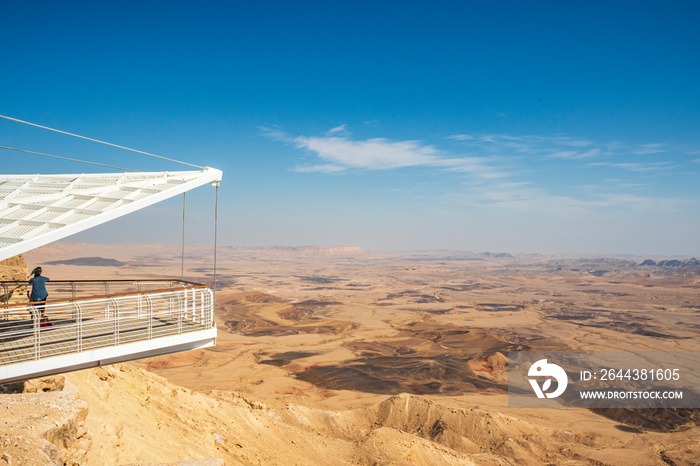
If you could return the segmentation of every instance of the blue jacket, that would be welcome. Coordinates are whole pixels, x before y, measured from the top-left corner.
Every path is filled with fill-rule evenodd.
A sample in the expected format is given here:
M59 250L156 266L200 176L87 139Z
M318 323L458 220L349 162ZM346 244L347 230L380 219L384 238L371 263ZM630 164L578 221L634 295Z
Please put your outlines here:
M39 276L31 279L27 282L32 286L30 301L43 301L47 298L48 294L45 286L45 282L49 281L48 277Z

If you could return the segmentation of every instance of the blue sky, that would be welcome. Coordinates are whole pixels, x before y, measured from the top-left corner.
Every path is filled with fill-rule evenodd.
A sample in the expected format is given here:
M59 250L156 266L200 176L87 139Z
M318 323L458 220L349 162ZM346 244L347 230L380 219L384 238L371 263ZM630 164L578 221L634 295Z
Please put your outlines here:
M0 3L1 31L0 114L225 171L220 194L220 243L240 246L353 244L371 250L455 249L483 251L699 255L700 222L700 4L696 2L526 2L518 1L426 2L175 2L27 2ZM146 170L179 170L187 167L0 120L0 145ZM179 242L182 200L173 200L74 238L78 240L112 242ZM4 168L8 173L91 172L105 169L0 150ZM214 190L202 187L188 197L188 241L210 244Z

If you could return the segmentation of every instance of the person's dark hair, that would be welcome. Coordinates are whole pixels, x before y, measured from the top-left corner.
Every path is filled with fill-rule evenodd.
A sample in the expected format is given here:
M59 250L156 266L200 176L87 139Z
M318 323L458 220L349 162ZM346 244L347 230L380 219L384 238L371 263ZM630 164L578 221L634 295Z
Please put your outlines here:
M31 273L36 276L40 276L42 272L42 268L41 267L37 267L33 269Z

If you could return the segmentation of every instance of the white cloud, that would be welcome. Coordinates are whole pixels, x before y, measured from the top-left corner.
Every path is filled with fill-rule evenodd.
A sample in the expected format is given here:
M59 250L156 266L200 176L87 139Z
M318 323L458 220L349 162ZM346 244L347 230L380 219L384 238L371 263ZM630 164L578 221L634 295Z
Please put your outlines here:
M588 140L574 139L566 137L562 137L564 138L559 138L559 141L561 144L576 147L584 147L593 144L593 142Z
M617 186L571 185L565 179L594 179L595 174L607 174L614 169L640 174L647 178L650 174L679 167L665 156L653 157L670 146L659 144L628 145L617 142L596 145L591 141L564 136L518 136L498 134L455 134L446 138L458 142L463 153L459 155L442 150L434 145L415 140L392 140L385 138L354 139L344 123L319 136L290 136L275 128L260 128L265 135L288 143L312 154L309 164L295 167L294 171L302 173L339 173L349 170L383 171L419 167L469 175L469 181L462 191L440 196L441 200L463 205L528 213L543 213L559 217L590 214L596 210L654 212L676 211L682 206L688 207L690 199L636 196L625 191L651 186L640 183L626 174L624 178L606 179ZM578 177L583 169L588 170L583 178ZM641 162L639 154L647 155Z
M449 139L459 141L472 150L476 150L486 153L534 155L564 159L573 159L599 156L601 152L599 148L587 148L594 143L588 140L572 138L567 136L537 136L531 135L517 136L506 134L457 134L446 137Z
M275 128L271 128L263 126L258 126L258 128L262 133L264 135L273 139L280 140L286 140L288 136L286 133L279 129Z
M693 155L700 153L690 148L668 143L624 143L619 141L599 142L563 135L548 136L528 135L462 133L447 136L446 139L456 141L466 148L469 154L475 153L481 156L489 154L497 154L502 156L517 155L525 155L564 160L591 159L606 159L610 161L610 166L614 166L615 158L618 158L618 162L631 164L617 166L624 169L643 171L651 171L660 168L652 166L653 157L674 152L682 152ZM643 161L635 166L639 160Z
M572 138L568 136L526 136L523 140L533 143L556 145L559 145L571 147L585 147L593 144L593 142L589 140Z
M446 137L449 139L459 140L461 141L470 140L474 139L474 137L470 135L463 134L459 134L457 135L453 135Z
M594 148L584 152L570 151L565 151L557 152L549 154L551 156L556 158L571 159L580 159L587 158L596 157L600 155L600 149Z
M346 124L342 124L338 126L333 128L328 131L328 134L345 133L347 133L347 126Z
M640 196L624 193L605 193L592 195L587 198L578 198L566 195L551 194L540 188L524 183L503 182L492 184L482 184L478 186L468 186L464 192L447 196L446 200L473 206L510 210L523 213L543 213L560 217L572 217L584 214L590 214L601 209L610 209L614 211L660 212L668 212L677 211L684 207L688 207L692 201L679 198L660 198Z
M615 207L620 207L643 212L670 212L679 210L683 205L687 205L691 202L687 199L675 198L657 198L619 193L621 194L611 194L601 195L600 206Z
M602 146L608 151L612 151L612 152L629 149L628 145L620 141L609 141L611 142L603 143Z
M384 138L375 138L364 140L352 140L345 124L332 129L324 136L303 136L291 137L276 129L261 128L264 135L292 143L298 148L313 152L323 163L306 166L297 166L293 171L308 173L314 172L327 173L338 173L347 169L388 170L412 167L428 167L470 174L485 179L503 178L509 176L500 169L497 169L487 157L463 157L451 156L433 146L413 140L394 141Z
M381 170L423 165L438 165L441 160L436 149L432 146L421 145L416 141L399 141L395 142L380 138L371 139L363 141L354 141L344 137L310 137L300 136L293 139L297 146L315 152L321 159L341 166L374 170Z
M540 188L532 186L527 183L520 183L506 182L486 185L472 186L467 187L464 192L446 196L445 201L452 203L457 202L461 204L490 209L500 209L524 213L543 213L562 217L578 215L588 209L587 203L573 197L549 194Z
M467 173L486 179L509 178L514 173L503 168L503 160L513 161L520 156L536 156L540 160L555 159L571 161L586 159L601 160L588 162L585 166L592 167L608 166L629 171L651 173L676 167L666 161L630 161L629 155L651 155L668 151L669 144L650 143L633 146L616 141L596 145L590 140L561 135L552 136L493 134L454 134L445 138L456 141L466 148L463 155L455 156L439 149L433 145L414 140L402 140L396 141L385 138L374 138L363 140L352 139L346 123L330 129L324 136L290 136L276 128L260 127L265 135L294 144L297 148L311 151L323 162L295 168L298 172L338 173L346 169L389 170L410 167L426 167L439 168L450 171Z
M577 155L577 152L573 151L562 151L560 152L552 153L551 156L553 157L560 158L564 158L568 159L573 158Z
M637 149L632 152L635 154L642 155L646 155L660 153L667 151L665 144L653 143L644 144L640 145Z
M304 166L299 166L294 168L294 172L305 173L337 173L345 170L345 168L341 166L330 164L322 164L324 165Z
M645 164L641 163L634 162L614 163L610 164L611 166L628 170L636 172L653 172L667 170L674 168L675 166L668 161L663 161L661 162L654 162Z
M583 158L596 157L600 155L600 149L596 148L594 148L582 153L577 154L577 158Z

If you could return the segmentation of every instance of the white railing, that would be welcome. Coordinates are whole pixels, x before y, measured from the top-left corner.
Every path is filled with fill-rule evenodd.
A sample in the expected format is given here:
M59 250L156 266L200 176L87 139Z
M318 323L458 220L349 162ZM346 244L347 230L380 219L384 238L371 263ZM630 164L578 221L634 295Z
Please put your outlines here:
M58 280L45 282L46 287L50 300L65 299L73 299L83 297L127 293L163 289L173 289L187 287L195 284L179 280L157 279L153 280L84 280L74 281ZM1 300L0 304L8 304L12 301L26 301L26 293L32 289L26 281L0 281Z
M180 281L157 280L153 281L92 281L50 282L53 288L48 289L50 298L70 294L69 298L48 300L43 302L8 304L0 305L0 366L107 347L215 328L213 294L207 286ZM5 291L19 284L6 281L3 285ZM98 289L109 291L101 295L85 296ZM41 322L42 310L49 322ZM116 293L112 290L133 290Z

